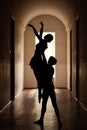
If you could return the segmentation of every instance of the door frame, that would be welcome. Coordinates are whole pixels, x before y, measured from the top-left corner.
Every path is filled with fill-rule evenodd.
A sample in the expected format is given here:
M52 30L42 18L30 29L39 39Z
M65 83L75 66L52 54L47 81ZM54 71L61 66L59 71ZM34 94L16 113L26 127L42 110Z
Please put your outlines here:
M15 26L15 21L13 17L11 15L10 20L10 100L14 100L15 96L15 49L14 40Z
M72 91L72 30L70 30L70 91Z
M76 20L76 97L79 102L79 67L80 69L79 62L79 17L77 17Z

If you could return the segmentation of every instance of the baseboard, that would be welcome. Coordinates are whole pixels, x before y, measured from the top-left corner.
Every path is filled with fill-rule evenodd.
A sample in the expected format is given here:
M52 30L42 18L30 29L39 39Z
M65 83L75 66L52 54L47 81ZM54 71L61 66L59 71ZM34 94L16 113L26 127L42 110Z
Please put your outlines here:
M85 111L87 111L87 109L79 100L79 104L82 106Z
M9 101L9 103L3 107L0 111L0 113L2 113L12 101Z

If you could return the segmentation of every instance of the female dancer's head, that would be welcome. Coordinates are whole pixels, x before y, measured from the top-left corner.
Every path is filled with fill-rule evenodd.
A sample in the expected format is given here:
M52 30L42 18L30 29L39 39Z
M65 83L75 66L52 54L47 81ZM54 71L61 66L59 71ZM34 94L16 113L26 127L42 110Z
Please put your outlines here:
M49 34L48 34L44 36L44 40L47 42L51 42L53 39L53 35Z

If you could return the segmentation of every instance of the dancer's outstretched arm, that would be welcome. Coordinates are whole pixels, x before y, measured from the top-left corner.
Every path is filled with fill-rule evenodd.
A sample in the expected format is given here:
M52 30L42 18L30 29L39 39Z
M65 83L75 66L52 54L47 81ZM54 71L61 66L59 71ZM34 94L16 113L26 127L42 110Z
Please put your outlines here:
M32 27L33 30L36 36L39 40L40 42L42 39L43 27L42 22L40 23L42 26L40 30L40 36L38 33L36 29L32 24L28 24L28 26Z
M40 22L41 26L40 32L40 36L42 39L43 30L43 26L44 26L42 21Z

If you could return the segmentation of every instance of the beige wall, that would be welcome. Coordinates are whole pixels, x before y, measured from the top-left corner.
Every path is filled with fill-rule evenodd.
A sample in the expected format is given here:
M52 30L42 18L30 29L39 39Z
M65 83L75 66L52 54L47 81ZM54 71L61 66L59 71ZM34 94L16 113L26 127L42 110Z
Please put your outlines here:
M44 31L51 32L55 32L55 49L56 53L55 55L58 61L57 65L56 66L56 77L54 81L55 81L55 87L61 87L59 88L67 87L67 49L66 32L65 27L62 22L58 19L52 16L46 15L42 15L44 16L40 16L36 17L32 20L29 22L32 23L36 27L39 32L40 26L40 21L43 21L44 25ZM24 87L27 88L36 88L37 85L36 84L35 78L33 74L32 70L29 65L28 66L30 60L34 53L35 46L34 35L33 31L28 27L27 28L25 32L24 39Z
M21 21L19 21L17 17L15 17L16 21L15 19L15 42L14 40L15 44L15 49L14 47L15 51L15 96L19 94L23 89L23 78L24 70L23 72L24 68L24 29L23 29Z

